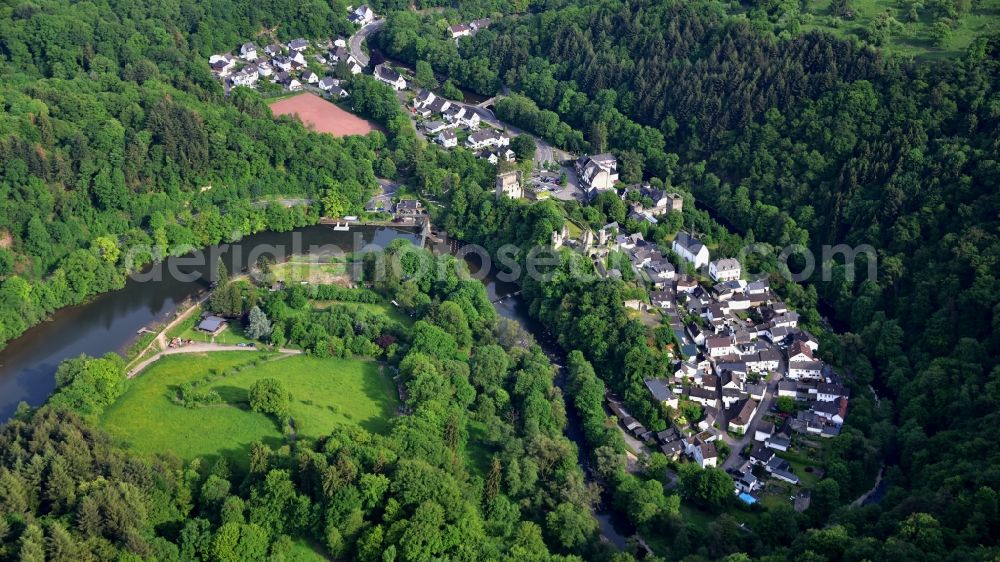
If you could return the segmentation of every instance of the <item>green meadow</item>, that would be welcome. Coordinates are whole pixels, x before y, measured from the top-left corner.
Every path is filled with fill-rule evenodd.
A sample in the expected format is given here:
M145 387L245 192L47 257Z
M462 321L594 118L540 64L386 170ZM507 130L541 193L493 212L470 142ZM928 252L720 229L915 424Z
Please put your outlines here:
M892 32L884 47L888 51L907 57L928 58L960 56L976 37L994 30L1000 21L1000 0L983 0L971 3L969 11L952 20L949 33L940 45L934 38L936 20L923 3L917 3L916 20L910 19L910 7L914 2L902 0L852 0L847 3L855 16L850 19L836 18L831 8L832 0L808 0L802 3L804 18L801 30L820 29L844 37L866 37L873 20L880 14L887 13L899 23L899 27Z
M281 380L291 395L291 414L299 438L318 438L328 434L336 424L354 424L372 432L385 433L398 405L395 386L389 375L381 373L378 364L369 360L320 359L304 355L282 357L275 354L236 351L172 355L163 357L130 382L127 392L105 412L100 424L112 435L140 453L171 452L186 461L199 457L209 459L226 456L234 466L245 467L251 442L260 441L277 448L286 442L285 431L274 418L249 410L248 389L258 379L269 377ZM202 388L214 390L221 396L223 403L190 408L173 401L180 384L202 380Z

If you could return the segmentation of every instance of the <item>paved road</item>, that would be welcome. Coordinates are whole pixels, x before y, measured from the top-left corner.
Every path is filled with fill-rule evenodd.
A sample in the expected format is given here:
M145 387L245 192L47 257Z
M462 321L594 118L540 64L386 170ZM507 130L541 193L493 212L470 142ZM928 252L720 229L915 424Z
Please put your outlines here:
M533 134L524 131L514 126L499 120L491 109L482 108L472 104L453 102L479 114L482 121L494 127L503 128L514 135L526 134L530 136L535 140L536 146L535 161L539 162L554 161L559 162L573 158L572 155L551 145L541 138Z
M367 67L370 61L368 56L361 48L362 43L372 34L380 29L385 23L385 19L378 19L360 28L355 34L350 37L348 44L350 54L357 60L362 67Z

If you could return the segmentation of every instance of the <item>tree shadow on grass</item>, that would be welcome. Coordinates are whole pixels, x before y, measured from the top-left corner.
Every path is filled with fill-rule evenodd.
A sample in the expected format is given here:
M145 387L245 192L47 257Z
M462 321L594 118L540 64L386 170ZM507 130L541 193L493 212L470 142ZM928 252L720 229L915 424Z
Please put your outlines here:
M362 390L367 398L378 406L379 414L365 419L354 419L353 421L369 432L381 434L387 432L389 425L389 420L393 417L398 401L396 397L394 384L386 374L380 374L377 362L368 362L363 367L363 379ZM347 417L354 417L345 412L341 412Z
M250 410L248 390L240 387L224 385L225 386L217 386L213 387L226 404L233 406L246 411Z

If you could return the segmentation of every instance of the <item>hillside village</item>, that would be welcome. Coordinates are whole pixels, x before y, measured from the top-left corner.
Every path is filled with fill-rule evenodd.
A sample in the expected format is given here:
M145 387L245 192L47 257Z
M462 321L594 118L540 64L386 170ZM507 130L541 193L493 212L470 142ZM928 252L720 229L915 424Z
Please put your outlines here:
M811 439L837 436L847 414L849 396L836 371L817 357L819 341L798 325L798 314L773 293L767 279L750 279L736 258L712 258L710 250L693 232L681 230L668 248L662 248L614 222L594 232L586 229L574 240L566 228L551 235L552 248L569 247L591 258L599 276L622 278L624 273L608 257L623 254L646 292L646 299L630 299L622 304L643 317L669 326L676 342L673 371L645 382L651 399L673 411L673 425L660 433L648 430L625 409L620 398L609 393L606 404L628 436L647 449L656 449L675 461L683 457L703 467L720 466L733 477L734 491L745 503L756 503L771 481L797 486L802 479L784 455L802 443L818 444ZM340 37L321 43L298 39L260 49L253 43L242 44L237 54L215 55L210 61L214 73L229 85L253 87L264 78L290 92L312 87L335 99L349 96L337 77L362 73L363 65L347 50L347 40ZM400 93L400 102L406 104L419 132L445 149L466 148L495 165L516 162L510 134L486 122L480 109L444 98L427 89L417 89L396 69L384 62L374 67L372 76ZM616 156L608 153L576 157L571 168L584 203L605 192L614 192L627 204L629 221L656 224L669 214L683 212L684 196L645 184L620 186ZM496 178L496 196L516 199L540 197L518 169L501 169ZM398 221L420 222L427 214L418 200L405 200L394 209ZM489 26L489 19L449 26L448 33L457 41ZM362 26L376 18L366 5L350 12L351 21ZM369 210L391 210L391 202L376 202Z
M341 85L342 80L352 75L360 74L365 66L349 52L347 38L339 36L325 41L310 41L304 38L297 38L285 43L272 43L262 48L253 42L244 43L232 53L217 54L210 57L209 64L212 71L228 88L238 86L255 88L263 81L281 86L285 91L296 92L308 87L312 87L335 99L348 97L348 93ZM376 15L366 4L350 11L348 18L352 23L363 26L375 20Z
M348 93L341 85L341 79L336 77L338 65L343 65L344 72L352 75L361 73L362 67L358 61L346 51L346 39L339 37L323 43L314 43L302 38L292 40L285 44L276 43L260 48L254 43L250 42L241 45L236 55L228 54L214 55L208 60L213 73L229 87L241 86L255 88L263 81L279 85L287 92L302 91L306 86L311 86L334 98L347 97Z
M673 371L644 382L652 400L673 411L673 426L654 434L626 410L618 396L608 393L607 406L632 441L648 450L658 450L671 459L685 458L704 467L721 466L733 477L734 491L746 504L756 503L771 481L796 488L803 478L785 457L798 458L793 452L801 443L817 449L819 439L837 436L847 414L849 395L837 372L817 357L820 342L799 324L799 316L772 291L768 280L745 275L740 262L732 258L712 258L709 247L692 232L681 230L668 248L662 248L612 222L595 232L585 230L575 239L570 238L567 226L551 235L552 248L568 247L591 258L599 276L623 278L622 270L614 267L608 257L613 253L624 254L647 297L627 300L623 306L646 319L669 326L675 340ZM668 213L683 211L684 196L640 184L619 189L613 155L582 156L576 164L581 183L591 198L604 191L616 191L629 204L629 219L654 223ZM515 196L505 186L498 178L497 196Z

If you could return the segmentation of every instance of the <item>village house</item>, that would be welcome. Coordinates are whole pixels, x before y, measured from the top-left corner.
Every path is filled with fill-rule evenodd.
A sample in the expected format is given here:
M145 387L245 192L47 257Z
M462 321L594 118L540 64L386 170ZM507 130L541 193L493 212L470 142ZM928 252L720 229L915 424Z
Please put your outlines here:
M575 162L574 167L580 182L580 187L589 192L593 197L600 191L612 189L618 181L617 160L612 154L605 153L591 156L583 156Z
M703 413L703 417L697 424L697 428L703 431L706 431L715 426L720 414L720 410L716 407L713 406L709 407L705 407Z
M482 18L480 19L474 20L469 24L474 32L478 32L480 30L488 28L492 23L490 18Z
M763 442L770 438L774 433L775 428L773 423L768 422L759 423L755 430L754 440Z
M303 87L300 81L296 79L292 79L288 82L287 87L288 91L293 92L297 91L301 91Z
M258 78L265 78L270 77L273 73L273 69L272 65L268 62L261 62L257 64Z
M422 204L419 200L413 199L402 199L397 203L395 212L398 217L416 217L424 214L424 209Z
M739 280L741 273L741 267L738 260L730 258L726 258L713 261L709 264L709 275L715 282L734 281Z
M756 443L752 448L748 458L750 463L757 466L764 466L774 458L775 454L773 450L760 443Z
M744 385L744 391L749 397L759 401L763 401L766 391L766 385L762 383L749 383Z
M791 472L791 467L787 461L778 457L774 457L765 465L765 469L773 477L791 484L796 485L800 482L798 476Z
M714 443L703 440L700 436L696 435L688 439L686 448L686 452L701 468L713 467L717 466L718 454Z
M386 63L383 63L376 66L374 72L374 76L377 80L387 84L397 91L402 90L406 88L406 81L401 75Z
M798 384L795 380L784 379L778 382L778 397L785 397L798 398Z
M654 307L662 309L669 309L673 308L674 302L674 292L667 290L661 290L659 291L654 291L649 294L651 303Z
M258 57L258 48L253 42L249 42L243 44L240 49L240 55L244 60L249 61L256 61Z
M472 32L472 28L469 25L462 23L449 26L448 30L452 39L457 39L461 37L471 36Z
M221 77L225 77L229 75L234 68L236 63L236 58L229 54L222 55L212 55L209 59L209 64L212 71Z
M230 81L233 86L238 86L253 87L259 79L259 75L257 69L254 67L248 67L235 73L230 77Z
M676 276L675 284L675 291L678 293L689 293L698 287L698 281L692 276L684 274Z
M766 348L754 354L741 357L745 362L747 367L750 371L755 373L772 372L777 370L780 364L780 354L777 350L770 348Z
M466 146L473 150L481 150L490 147L499 147L508 146L510 141L509 137L493 129L485 129L473 133L466 139Z
M750 469L738 472L734 477L734 485L737 492L742 492L745 494L749 494L757 490L761 486L757 478Z
M437 136L435 140L442 146L445 148L453 148L457 146L458 142L457 136L455 132L450 130L442 130Z
M705 345L710 357L721 357L729 355L735 355L737 352L731 337L725 336L727 337L707 337L706 340Z
M443 98L437 97L427 104L426 107L430 109L433 113L438 114L442 114L449 110L452 104L449 100Z
M846 390L842 385L834 383L824 383L819 384L817 387L817 394L816 399L821 402L832 402L842 398L847 398L848 394Z
M293 67L293 62L289 57L283 56L277 56L272 59L272 63L276 69L280 72L284 72L286 73L291 71Z
M301 54L301 52L308 48L310 45L309 41L303 38L294 39L288 43L288 48L290 51L294 51Z
M785 452L791 445L790 441L788 438L776 435L765 440L764 445L770 449Z
M481 116L476 112L470 110L464 115L459 119L459 123L469 128L474 130L478 128L481 122Z
M800 342L814 352L818 351L819 347L818 339L807 331L799 329L791 335L792 343Z
M279 44L272 44L265 47L264 50L265 54L270 57L274 57L283 54L283 47Z
M653 397L658 403L671 407L672 409L677 410L679 403L678 399L671 391L665 379L649 378L644 381L645 385Z
M645 213L654 216L659 216L671 211L673 207L674 196L681 197L677 194L673 193L669 194L662 190L654 188L647 184L637 187L633 186L626 189L622 195L623 200L627 201L633 198L632 194L638 195L638 201L634 202L631 206L632 211L639 214ZM644 206L642 200L649 199L653 203L648 207Z
M752 399L747 399L734 405L729 413L729 417L728 430L741 435L746 433L758 409L758 403Z
M348 17L349 21L356 25L363 26L373 22L375 18L375 14L368 5L362 5L351 12Z
M661 444L660 450L669 460L677 460L685 450L684 441L678 438Z
M319 82L319 78L314 72L306 71L301 74L301 78L305 83L312 84L316 84Z
M223 318L213 315L206 315L201 320L197 327L198 330L209 334L213 336L216 336L224 330L227 324L227 322Z
M334 87L339 86L339 80L328 76L321 79L318 84L319 89L325 92L330 92Z
M846 416L846 412L848 400L839 396L835 401L817 401L810 404L810 410L817 415L826 419L837 425L842 425Z
M423 123L423 127L426 132L430 134L435 134L445 130L449 127L446 124L440 121L428 121Z
M433 102L437 97L434 93L426 89L421 89L418 93L413 100L413 107L423 107L427 106Z
M714 388L710 389L695 387L690 387L688 390L688 399L701 405L707 407L717 407L718 401L717 392Z
M696 269L708 265L710 257L709 250L701 241L684 231L679 231L672 244L672 250L687 261L692 263Z
M822 375L825 365L822 361L801 361L797 362L790 362L788 365L788 370L787 374L788 378L795 380L801 380L805 379L816 380L822 380Z
M519 199L523 197L523 188L521 184L521 172L517 170L503 172L498 174L496 178L496 197L506 197L512 199Z
M644 269L648 276L651 283L657 288L664 288L675 276L675 269L673 264L667 258L661 257L652 259L644 265Z

